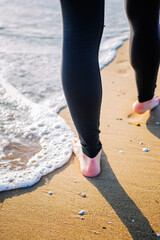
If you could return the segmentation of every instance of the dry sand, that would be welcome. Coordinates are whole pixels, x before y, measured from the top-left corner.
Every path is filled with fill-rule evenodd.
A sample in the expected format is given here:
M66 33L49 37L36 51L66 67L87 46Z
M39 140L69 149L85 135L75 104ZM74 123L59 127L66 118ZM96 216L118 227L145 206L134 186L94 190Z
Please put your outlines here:
M77 158L73 155L66 165L41 179L39 183L29 188L8 191L0 193L0 239L5 240L31 240L70 239L77 240L86 239L127 240L131 239L140 240L145 240L160 239L155 235L160 234L160 125L154 124L160 121L160 106L153 110L141 115L133 113L131 106L136 99L136 88L133 71L130 66L128 58L128 41L126 41L122 47L118 50L118 55L113 62L102 70L103 98L101 116L101 139L103 146L103 152L101 160L102 173L96 178L87 178L81 175ZM64 109L60 114L74 130L73 122L70 117L68 109ZM84 218L82 221L78 212L83 209L85 210ZM149 148L150 152L142 152L143 147ZM79 196L82 192L86 193L86 199ZM160 96L160 89L158 86L156 91ZM54 193L51 195L47 194L50 190ZM138 122L141 126L135 126ZM118 152L122 149L122 153Z

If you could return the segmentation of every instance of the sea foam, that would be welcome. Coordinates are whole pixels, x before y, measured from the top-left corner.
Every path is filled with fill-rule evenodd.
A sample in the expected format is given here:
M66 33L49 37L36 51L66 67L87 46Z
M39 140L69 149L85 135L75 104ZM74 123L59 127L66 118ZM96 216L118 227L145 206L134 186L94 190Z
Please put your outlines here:
M74 137L74 134L64 120L55 112L54 113L55 108L52 109L50 101L42 105L34 103L27 99L5 80L1 77L1 84L0 88L1 104L3 101L4 105L1 110L4 124L0 126L3 133L0 137L1 142L0 157L0 191L9 190L11 189L30 186L38 182L41 177L65 164L69 159L72 153L72 148L71 144ZM41 150L34 154L30 159L24 160L15 156L15 147L24 149L31 144L30 143L34 144L35 142L39 143ZM59 100L59 104L56 105L56 110L58 110L66 105L63 95ZM7 111L7 106L9 106L9 111Z

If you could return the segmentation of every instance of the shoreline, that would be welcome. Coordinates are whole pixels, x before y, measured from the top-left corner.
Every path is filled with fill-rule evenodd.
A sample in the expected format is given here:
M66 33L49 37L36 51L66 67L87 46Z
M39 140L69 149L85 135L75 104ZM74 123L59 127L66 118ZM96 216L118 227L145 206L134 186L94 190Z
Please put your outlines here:
M45 176L36 184L30 188L17 189L0 193L1 229L0 235L3 240L16 239L32 240L41 239L114 239L157 239L156 235L160 233L160 225L159 221L160 217L159 205L160 185L159 187L160 173L159 171L160 125L154 124L160 121L160 106L150 112L140 115L133 113L131 108L132 104L136 99L136 88L133 71L128 60L128 41L125 41L121 47L117 50L117 55L115 59L101 71L103 90L103 95L100 126L101 132L100 138L103 146L103 151L101 161L102 172L98 177L92 178L87 178L81 175L79 168L79 162L73 154L70 159L64 166ZM58 114L64 118L74 131L75 130L67 107ZM83 221L78 213L83 208L85 211ZM148 147L151 151L147 153L142 152L142 147ZM87 198L82 198L80 194L84 192ZM156 92L160 94L160 89L158 86ZM140 123L139 127L134 124ZM50 190L53 194L49 195ZM118 152L122 150L121 154Z

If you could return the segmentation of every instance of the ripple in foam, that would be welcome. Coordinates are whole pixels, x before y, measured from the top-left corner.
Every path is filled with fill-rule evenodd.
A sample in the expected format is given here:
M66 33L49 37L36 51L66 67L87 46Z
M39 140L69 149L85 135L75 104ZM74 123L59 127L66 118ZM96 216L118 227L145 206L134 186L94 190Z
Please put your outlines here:
M0 150L0 191L8 190L18 188L31 186L40 180L41 177L62 166L68 161L72 153L72 149L71 142L75 136L71 129L61 117L57 113L60 109L66 105L66 103L63 96L57 96L56 102L54 102L50 99L45 101L44 104L37 104L27 99L21 94L1 76L0 95L0 101L1 105L0 114L1 121L0 128L0 139L1 143ZM59 104L56 103L58 99Z

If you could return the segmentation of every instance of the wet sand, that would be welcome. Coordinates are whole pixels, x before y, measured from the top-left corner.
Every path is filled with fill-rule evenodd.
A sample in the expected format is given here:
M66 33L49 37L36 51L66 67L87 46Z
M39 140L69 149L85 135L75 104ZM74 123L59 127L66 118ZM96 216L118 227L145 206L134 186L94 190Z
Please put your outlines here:
M126 240L133 239L137 240L148 239L160 239L155 235L160 234L160 139L160 106L153 110L141 115L133 113L131 106L136 99L137 94L133 71L129 63L128 56L128 41L126 41L123 46L119 48L117 56L113 62L102 70L103 97L101 115L101 141L103 145L103 151L101 161L102 172L98 177L92 178L87 178L81 175L77 158L73 155L67 164L41 179L39 183L29 188L13 190L0 193L0 239L7 240L23 240L78 239L105 239L109 240L117 239ZM68 109L68 107L59 113L75 131ZM83 209L85 210L82 220L78 212ZM143 152L141 148L149 148L150 152ZM160 88L158 84L156 92L160 95ZM82 192L86 194L86 198L80 197ZM50 190L53 194L49 195Z

